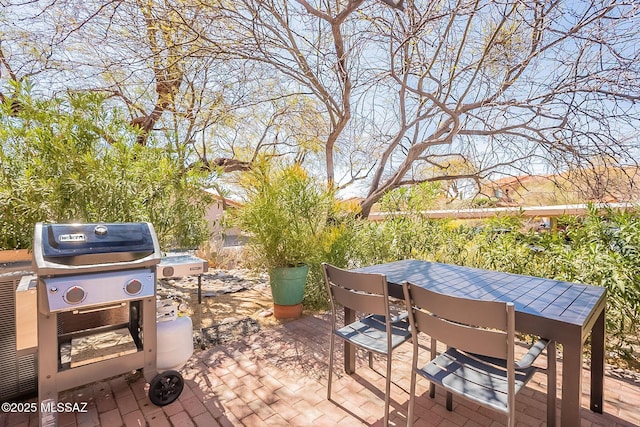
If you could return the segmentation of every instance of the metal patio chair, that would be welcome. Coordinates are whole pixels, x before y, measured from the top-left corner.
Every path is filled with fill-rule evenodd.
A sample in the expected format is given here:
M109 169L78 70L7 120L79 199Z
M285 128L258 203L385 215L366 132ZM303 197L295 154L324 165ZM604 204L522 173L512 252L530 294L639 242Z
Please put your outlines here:
M412 427L417 373L430 381L430 397L435 397L435 386L442 386L446 391L446 409L452 411L452 395L462 396L480 405L507 414L509 427L515 426L515 398L537 370L532 364L547 347L547 425L555 425L556 376L555 343L539 339L519 361L515 361L515 311L513 303L475 300L445 295L415 285L404 283L403 288L411 329L414 334L410 397L407 425ZM422 367L418 367L418 335L421 331L431 337L431 361ZM438 356L436 349L437 341L447 344L447 350Z
M405 316L395 316L390 313L386 276L378 274L367 274L348 271L323 263L323 272L331 304L331 325L329 369L327 399L331 400L331 391L335 343L337 337L369 352L369 366L372 367L372 352L386 356L386 379L384 425L388 425L392 352L397 347L410 339L409 324ZM347 325L338 326L336 305L352 309L367 316Z

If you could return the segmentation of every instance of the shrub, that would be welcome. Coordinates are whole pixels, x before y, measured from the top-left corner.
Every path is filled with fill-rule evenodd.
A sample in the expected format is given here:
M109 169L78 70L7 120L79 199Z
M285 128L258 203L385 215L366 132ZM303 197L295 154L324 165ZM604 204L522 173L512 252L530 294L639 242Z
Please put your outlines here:
M256 267L262 267L268 270L279 267L297 266L303 264L308 264L311 270L305 291L304 306L309 307L323 307L326 303L326 295L319 271L320 262L328 257L335 242L339 240L339 228L333 221L335 217L334 212L333 194L307 173L300 165L296 164L277 169L265 162L260 162L244 175L241 184L246 193L246 200L243 206L234 210L231 221L249 234L249 245Z
M108 108L101 95L93 93L69 94L65 97L46 100L37 100L31 97L27 88L15 85L21 107L17 116L11 114L11 105L1 103L0 116L0 249L27 248L31 246L35 222L87 222L148 221L153 224L163 248L182 247L195 247L207 238L208 233L204 215L208 197L201 189L205 183L205 176L193 170L188 170L165 149L151 146L144 147L136 144L136 132L128 126L119 111Z
M357 236L353 238L353 265L367 265L409 258L414 258L582 283L606 287L608 295L607 322L607 349L635 366L640 366L637 348L640 344L637 337L640 330L640 215L637 210L617 213L610 212L600 213L593 208L587 217L560 217L558 230L545 232L525 231L521 219L516 217L499 217L487 220L480 229L462 225L455 227L450 220L429 220L411 211L392 216L380 223L364 223L355 228Z

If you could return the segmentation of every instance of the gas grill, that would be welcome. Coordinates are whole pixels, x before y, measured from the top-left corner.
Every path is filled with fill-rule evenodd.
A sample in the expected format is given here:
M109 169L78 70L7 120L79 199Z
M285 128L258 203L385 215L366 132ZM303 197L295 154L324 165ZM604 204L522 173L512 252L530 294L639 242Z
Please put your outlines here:
M182 391L183 381L179 373L170 370L158 375L156 368L156 266L160 262L161 254L155 232L151 223L49 224L38 223L35 228L33 251L33 266L38 278L38 393L41 407L55 408L57 392L142 368L146 380L151 383L149 397L154 404L165 405L176 399ZM55 411L42 411L40 425L56 425Z

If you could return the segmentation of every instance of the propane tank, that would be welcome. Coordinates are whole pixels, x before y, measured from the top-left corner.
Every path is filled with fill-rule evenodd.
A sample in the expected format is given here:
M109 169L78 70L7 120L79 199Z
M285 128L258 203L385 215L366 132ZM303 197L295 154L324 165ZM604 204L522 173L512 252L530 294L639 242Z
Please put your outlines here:
M169 300L159 300L157 303L157 343L156 364L159 371L171 369L179 369L190 358L193 353L193 327L190 317L177 315L178 308L174 302Z

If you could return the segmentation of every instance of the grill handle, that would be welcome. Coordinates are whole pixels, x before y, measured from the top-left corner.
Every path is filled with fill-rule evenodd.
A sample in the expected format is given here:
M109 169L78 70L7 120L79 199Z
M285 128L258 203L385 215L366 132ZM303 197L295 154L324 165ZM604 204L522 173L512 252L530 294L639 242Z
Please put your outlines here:
M118 308L122 307L126 305L127 304L123 302L121 303L109 306L104 306L96 308L91 309L73 310L72 313L75 314L83 314L96 312L106 310Z

